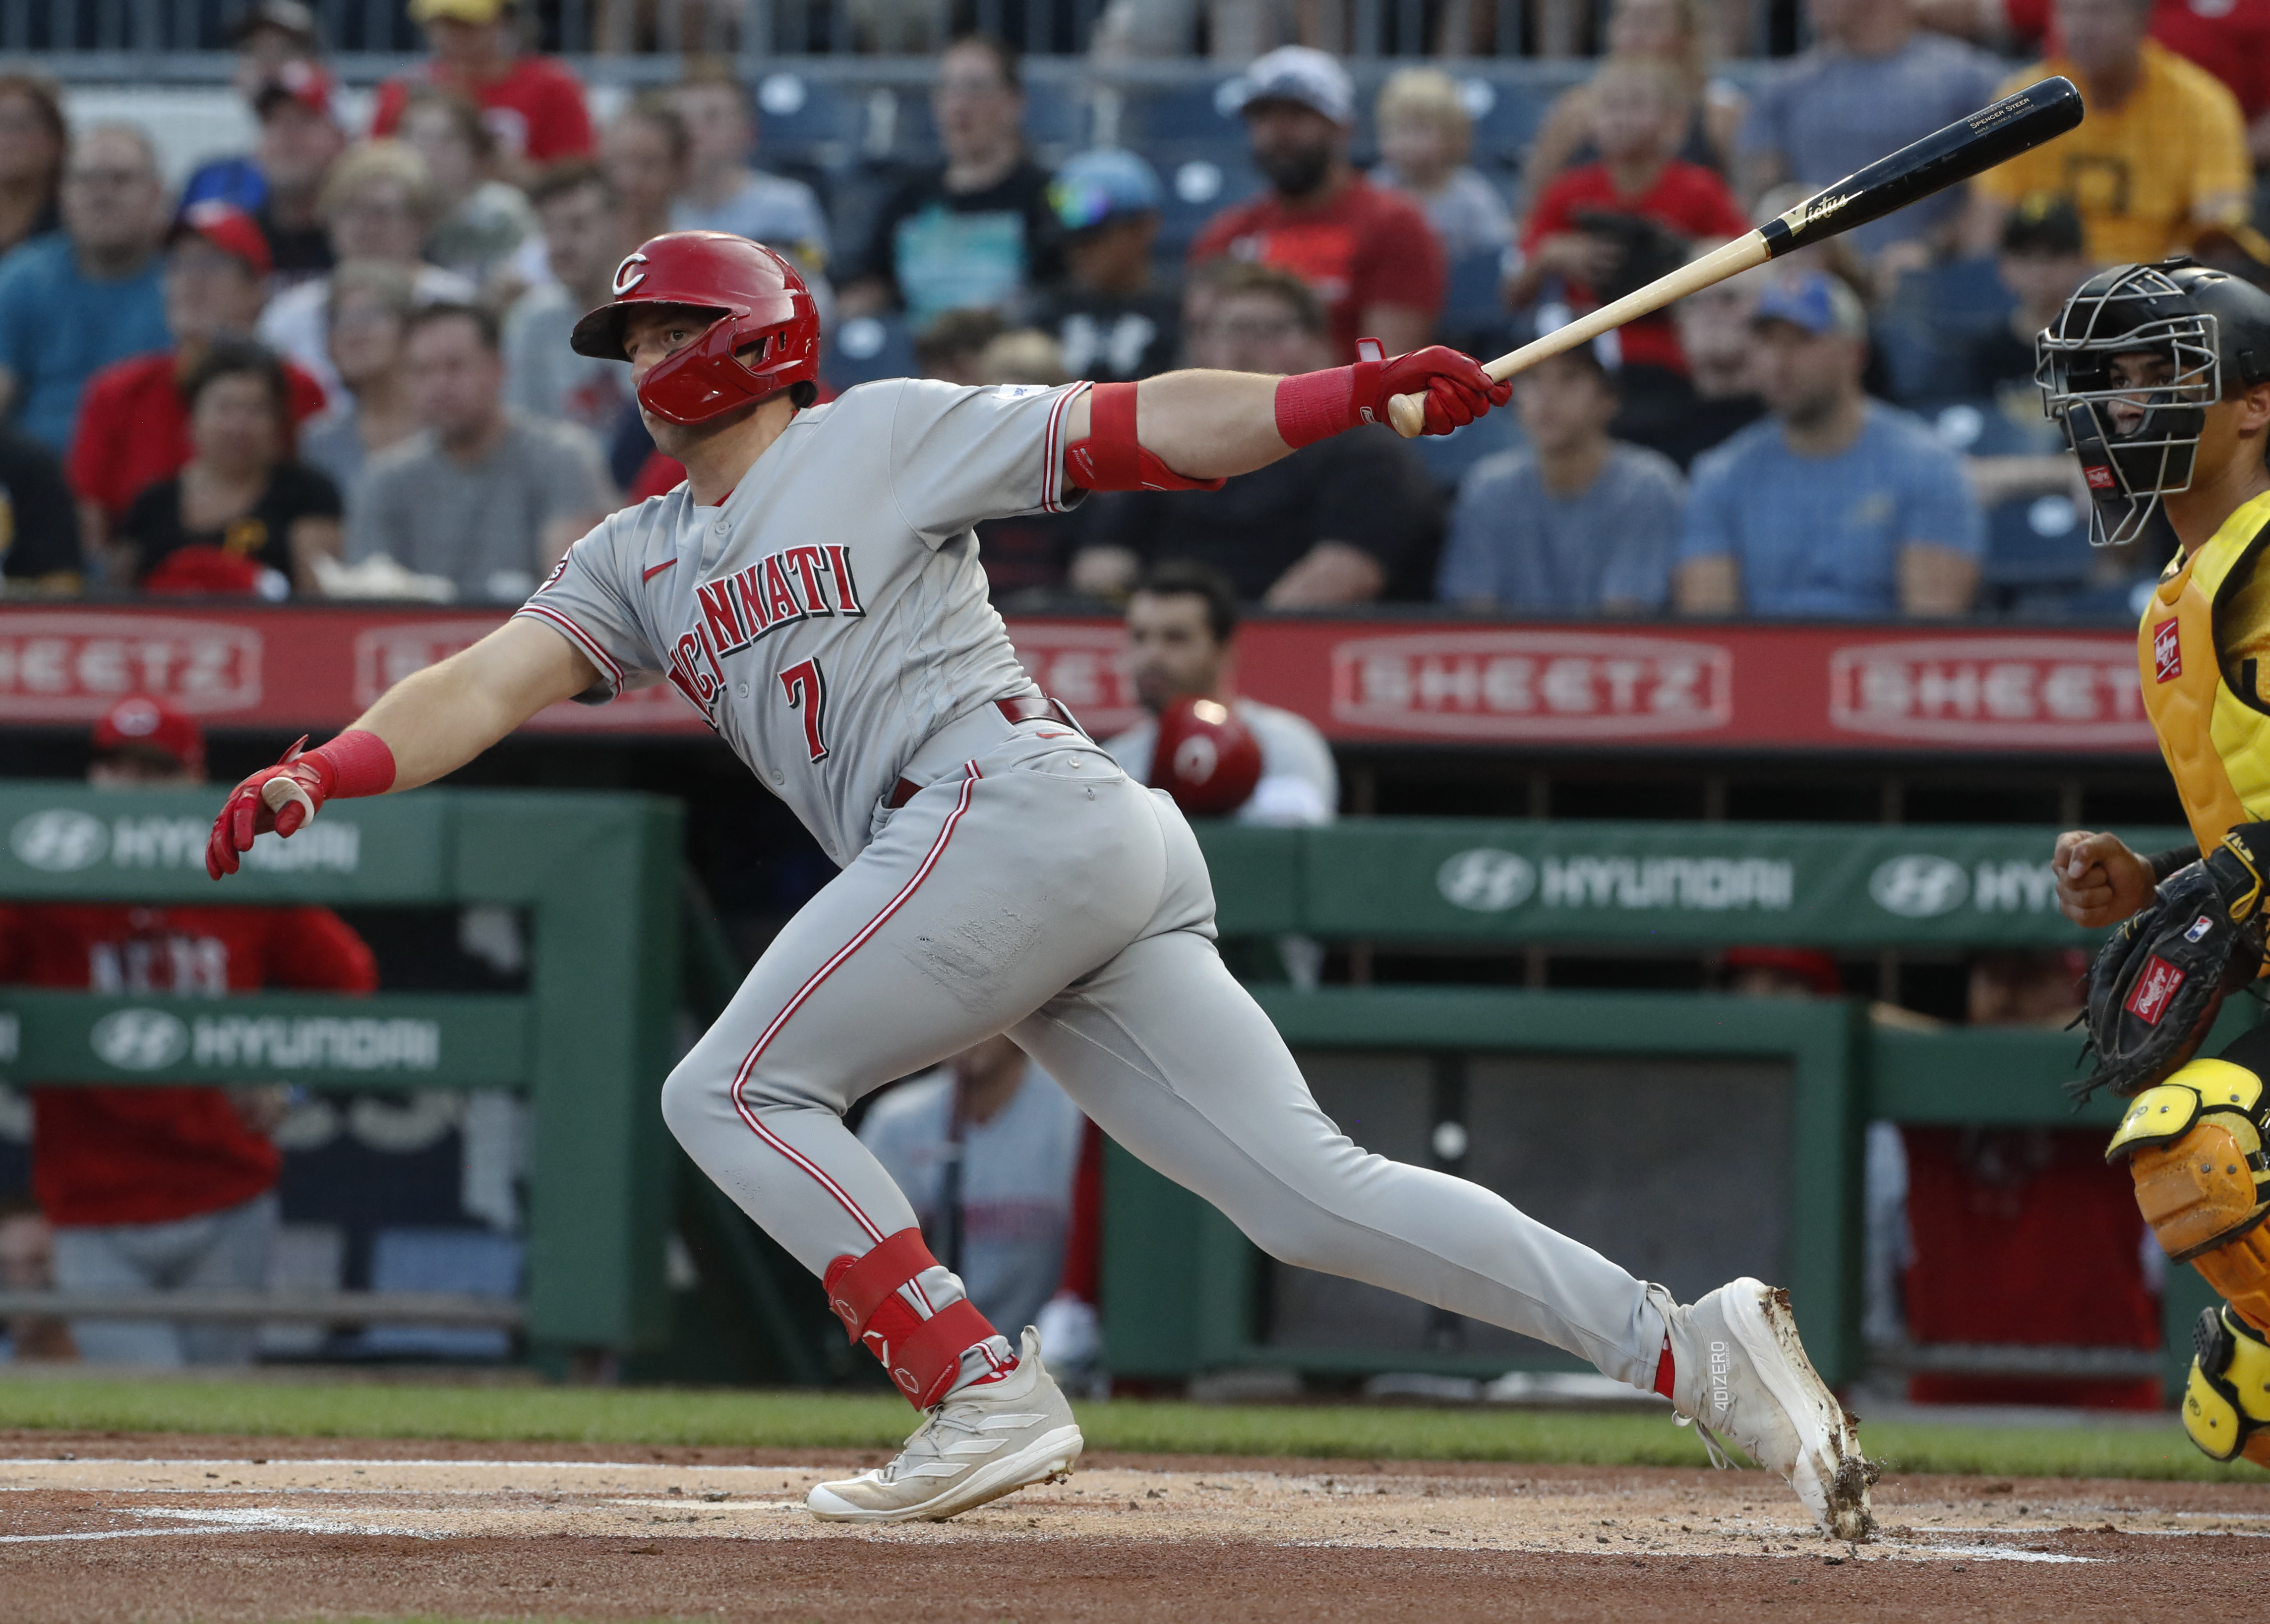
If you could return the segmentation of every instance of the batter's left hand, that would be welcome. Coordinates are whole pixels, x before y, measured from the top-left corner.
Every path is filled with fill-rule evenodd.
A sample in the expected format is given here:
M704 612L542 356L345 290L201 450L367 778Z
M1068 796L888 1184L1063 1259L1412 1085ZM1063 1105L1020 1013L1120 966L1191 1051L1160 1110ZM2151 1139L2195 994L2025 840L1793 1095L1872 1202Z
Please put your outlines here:
M304 738L288 750L279 764L254 774L238 784L224 805L209 838L206 863L209 877L217 881L239 869L241 854L249 850L257 834L272 831L287 837L315 815L325 798L323 782L314 766L300 762Z
M1424 434L1444 435L1477 419L1493 407L1506 405L1510 395L1510 382L1494 382L1473 358L1443 345L1432 345L1384 361L1360 361L1355 367L1355 404L1363 421L1388 424L1388 404L1396 395L1420 395L1426 400Z

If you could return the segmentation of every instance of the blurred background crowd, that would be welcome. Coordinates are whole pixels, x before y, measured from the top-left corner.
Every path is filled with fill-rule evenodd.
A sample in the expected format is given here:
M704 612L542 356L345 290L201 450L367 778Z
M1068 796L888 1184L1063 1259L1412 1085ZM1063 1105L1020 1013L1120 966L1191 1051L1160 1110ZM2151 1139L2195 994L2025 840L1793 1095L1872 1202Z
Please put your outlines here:
M981 532L996 601L1013 611L1117 604L1147 567L1192 558L1220 568L1243 600L1286 610L1421 600L1517 619L1673 615L2118 620L2162 559L2088 547L2085 497L2034 392L2031 336L2095 266L2180 252L2270 279L2252 165L2270 150L2270 4L2258 0L1538 0L1534 6L1116 0L1083 22L1092 77L1028 78L1014 41L1062 52L1054 10L872 0L804 14L836 48L924 54L926 84L861 96L823 77L769 68L733 36L746 9L614 4L574 17L506 0L412 0L389 25L425 52L375 89L346 87L326 63L346 9L256 0L211 22L232 43L251 146L183 166L164 117L69 116L72 100L33 73L0 74L0 462L9 592L517 600L597 517L676 482L641 426L622 367L573 355L566 334L636 243L667 228L725 229L768 243L805 270L825 314L828 392L909 372L970 384L1135 378L1181 365L1289 373L1351 360L1359 336L1494 354L1750 227L1871 160L2046 72L2073 76L2090 108L2082 129L1956 191L1692 299L1524 376L1512 410L1438 442L1354 434L1202 494L1117 494ZM648 53L633 79L588 87L542 43L575 31ZM1551 96L1515 95L1461 66L1512 48L1564 59ZM1346 62L1351 31L1392 25L1433 54ZM1144 83L1145 61L1198 53L1223 70Z

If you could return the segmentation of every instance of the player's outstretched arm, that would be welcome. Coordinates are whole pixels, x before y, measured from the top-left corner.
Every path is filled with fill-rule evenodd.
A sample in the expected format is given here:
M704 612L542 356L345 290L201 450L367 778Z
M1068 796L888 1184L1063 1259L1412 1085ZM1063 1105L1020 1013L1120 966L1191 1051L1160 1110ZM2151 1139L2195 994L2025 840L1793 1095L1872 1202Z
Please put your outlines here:
M295 746L278 765L252 775L234 789L217 819L208 846L207 869L212 879L234 872L257 834L271 830L289 837L332 797L377 795L426 784L468 762L547 706L588 690L599 678L591 663L560 635L531 619L514 619L471 647L393 686L348 730L314 751Z
M1067 412L1065 434L1071 483L1087 489L1184 488L1266 466L1305 445L1363 424L1385 424L1388 402L1399 394L1421 394L1427 401L1425 433L1449 434L1508 400L1510 385L1492 381L1471 356L1435 345L1385 360L1375 348L1354 365L1287 377L1207 370L1176 371L1129 384L1101 384L1084 392Z

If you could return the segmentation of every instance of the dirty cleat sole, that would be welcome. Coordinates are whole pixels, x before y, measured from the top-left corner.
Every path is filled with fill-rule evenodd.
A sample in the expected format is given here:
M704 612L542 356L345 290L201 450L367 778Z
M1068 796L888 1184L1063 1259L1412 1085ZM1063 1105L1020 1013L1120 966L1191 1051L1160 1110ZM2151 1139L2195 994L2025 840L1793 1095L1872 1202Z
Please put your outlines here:
M1876 1529L1867 1492L1881 1472L1861 1452L1854 1420L1813 1368L1799 1339L1787 1291L1745 1279L1728 1286L1724 1316L1760 1381L1797 1431L1800 1447L1787 1475L1792 1486L1829 1536L1853 1542L1873 1538ZM1711 1374L1714 1387L1721 1377L1715 1369Z

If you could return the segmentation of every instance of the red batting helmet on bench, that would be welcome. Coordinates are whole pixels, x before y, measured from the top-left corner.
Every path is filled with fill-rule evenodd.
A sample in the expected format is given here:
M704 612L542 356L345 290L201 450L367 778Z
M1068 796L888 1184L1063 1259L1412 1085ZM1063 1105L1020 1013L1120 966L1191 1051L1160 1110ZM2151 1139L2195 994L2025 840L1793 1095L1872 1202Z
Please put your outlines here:
M1184 694L1169 703L1161 715L1150 777L1152 786L1166 790L1182 810L1191 816L1216 816L1232 813L1251 797L1261 776L1263 764L1258 741L1228 706L1211 699Z
M651 368L637 389L640 403L657 416L679 425L697 425L786 389L797 406L810 405L817 392L820 329L814 300L798 272L777 253L745 238L716 231L667 233L649 241L619 264L613 281L614 300L583 315L572 332L571 345L577 353L601 359L627 360L624 334L628 316L641 307L680 306L715 312L716 318L700 338ZM753 345L759 352L745 362L737 354Z

